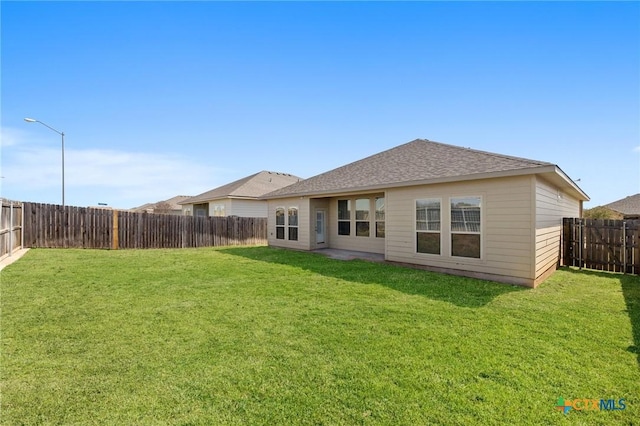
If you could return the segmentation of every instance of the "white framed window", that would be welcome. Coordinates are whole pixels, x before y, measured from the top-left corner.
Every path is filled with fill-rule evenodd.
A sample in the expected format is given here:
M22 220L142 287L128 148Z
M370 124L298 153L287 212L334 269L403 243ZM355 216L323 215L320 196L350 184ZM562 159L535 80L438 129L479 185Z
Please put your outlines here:
M441 199L439 198L416 199L415 206L416 252L437 255L441 255Z
M356 223L355 221L356 229L356 236L369 237L370 235L370 199L367 198L363 199L355 199L356 215Z
M292 241L298 241L298 207L289 207L288 212L288 239Z
M285 239L285 211L284 207L277 207L276 210L276 239Z
M297 206L287 207L277 207L275 211L276 233L276 239L295 241L298 241L298 225L299 211Z
M385 238L385 197L375 197L375 214L376 238Z
M213 205L213 216L216 217L224 217L225 215L225 205L223 204L215 204L217 205Z
M338 208L337 222L338 226L338 235L346 236L367 237L385 238L385 199L382 195L378 197L362 198L355 198L337 200Z
M454 197L450 198L451 220L451 256L475 258L481 258L481 237L482 229L481 225L482 209L482 198L479 196L467 196L465 197Z
M338 235L351 235L351 200L338 200Z

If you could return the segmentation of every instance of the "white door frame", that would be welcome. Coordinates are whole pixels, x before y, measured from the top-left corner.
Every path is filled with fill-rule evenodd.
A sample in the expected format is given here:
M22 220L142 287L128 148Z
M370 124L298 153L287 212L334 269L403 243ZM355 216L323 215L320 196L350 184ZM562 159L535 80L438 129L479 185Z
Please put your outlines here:
M315 236L316 245L322 244L326 244L327 240L326 209L322 208L316 208L315 211L315 222L314 226L316 237ZM322 234L319 234L318 221L318 216L321 212L322 219L321 226L322 230ZM318 236L321 235L321 238ZM322 239L322 241L318 240Z

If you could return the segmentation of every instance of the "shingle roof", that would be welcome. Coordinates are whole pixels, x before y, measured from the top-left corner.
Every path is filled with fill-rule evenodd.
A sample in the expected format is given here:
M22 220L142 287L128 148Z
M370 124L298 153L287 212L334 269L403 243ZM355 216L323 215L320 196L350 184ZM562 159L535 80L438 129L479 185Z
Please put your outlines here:
M636 215L640 214L640 193L634 195L625 197L624 199L618 200L608 204L603 206L613 210L614 210L625 215Z
M187 196L179 195L166 200L159 201L154 203L147 203L143 205L130 209L130 210L143 212L149 210L153 210L158 204L163 203L167 203L170 205L170 209L175 210L181 210L181 206L179 204L183 201L187 199L191 198L191 196Z
M426 181L434 179L442 179L496 172L500 172L541 167L556 166L550 163L486 152L420 139L413 141L307 179L265 195L265 199L317 193L341 192L362 189L381 188L405 183Z
M155 203L145 203L143 205L131 208L130 210L136 212L143 212L148 210L149 209L153 209L153 208L155 205Z
M302 179L291 174L266 171L262 171L257 173L219 187L195 196L181 202L180 204L190 204L209 201L211 200L230 197L247 198L258 198L269 192L279 189L300 181Z
M190 198L191 198L191 196L187 196L179 195L163 201L164 203L168 203L170 205L172 210L181 210L181 208L180 203Z

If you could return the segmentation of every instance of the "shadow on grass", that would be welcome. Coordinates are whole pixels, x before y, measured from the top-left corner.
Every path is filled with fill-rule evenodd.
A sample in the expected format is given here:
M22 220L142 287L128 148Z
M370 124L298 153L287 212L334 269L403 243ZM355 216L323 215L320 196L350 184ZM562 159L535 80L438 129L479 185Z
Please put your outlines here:
M392 265L359 260L346 261L331 259L319 254L267 247L234 247L219 250L221 252L254 260L280 264L304 269L325 276L363 284L378 284L406 294L419 295L435 300L448 302L457 306L473 308L484 306L498 296L515 291L527 291L522 287L515 286L470 278L441 274L427 271Z
M639 367L640 367L640 276L634 275L626 275L590 270L582 270L570 268L563 268L562 270L572 273L590 276L596 276L608 278L617 277L620 281L622 291L626 306L626 310L630 320L632 331L633 345L629 346L628 351L636 354Z
M631 322L634 345L630 346L628 350L636 354L639 366L640 368L640 277L632 275L622 275L620 279L628 314Z

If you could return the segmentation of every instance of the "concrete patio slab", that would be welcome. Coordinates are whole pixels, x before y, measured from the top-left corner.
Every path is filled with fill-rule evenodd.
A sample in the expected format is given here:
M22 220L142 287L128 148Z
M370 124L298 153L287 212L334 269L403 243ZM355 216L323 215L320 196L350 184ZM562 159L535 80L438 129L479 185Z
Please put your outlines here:
M329 248L321 249L314 250L311 252L321 254L333 259L344 260L353 260L357 259L375 262L385 262L384 254L373 253Z
M0 260L0 270L21 258L29 249L30 248L24 248L18 250L14 252L9 256L6 256Z

